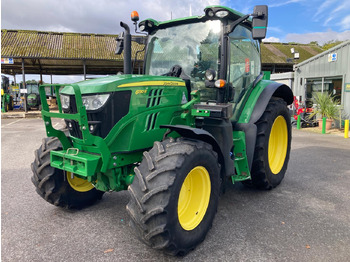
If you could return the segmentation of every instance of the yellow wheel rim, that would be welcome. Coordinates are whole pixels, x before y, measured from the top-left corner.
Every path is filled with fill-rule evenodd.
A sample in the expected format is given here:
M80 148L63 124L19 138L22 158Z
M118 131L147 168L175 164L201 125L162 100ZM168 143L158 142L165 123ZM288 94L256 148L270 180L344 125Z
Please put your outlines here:
M206 213L209 203L211 192L211 183L209 174L206 168L201 166L197 166L190 171L185 179L180 192L178 202L178 217L180 224L182 228L188 231L192 230L198 226L203 219Z
M273 174L278 174L281 170L284 164L286 156L288 144L288 132L287 125L286 121L284 117L280 115L275 120L272 126L270 135L269 139L268 152L268 160L270 169Z
M75 176L70 172L66 172L66 174L67 180L69 184L75 191L84 192L90 191L90 190L94 188L93 184L88 181Z

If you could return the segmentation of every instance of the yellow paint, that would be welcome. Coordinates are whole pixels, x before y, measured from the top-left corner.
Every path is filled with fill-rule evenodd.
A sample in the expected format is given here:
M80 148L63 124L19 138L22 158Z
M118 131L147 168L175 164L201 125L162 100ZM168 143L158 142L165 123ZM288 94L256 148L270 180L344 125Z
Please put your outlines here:
M71 172L67 172L66 174L67 180L69 184L75 191L82 192L86 192L91 190L94 188L93 184L88 181L84 179L79 178L73 175L72 174Z
M268 160L270 169L273 174L278 174L281 170L284 164L286 156L288 144L288 131L286 121L283 116L279 115L275 120L272 126L269 138L268 153Z
M349 138L349 120L345 120L344 133L344 138Z
M172 81L146 81L142 82L135 82L131 83L123 84L117 87L133 87L150 86L185 86L185 84L184 82Z
M211 192L211 183L209 174L206 168L202 166L197 166L189 172L182 185L178 201L178 216L179 222L183 229L189 231L195 229L201 222L206 214L209 203Z

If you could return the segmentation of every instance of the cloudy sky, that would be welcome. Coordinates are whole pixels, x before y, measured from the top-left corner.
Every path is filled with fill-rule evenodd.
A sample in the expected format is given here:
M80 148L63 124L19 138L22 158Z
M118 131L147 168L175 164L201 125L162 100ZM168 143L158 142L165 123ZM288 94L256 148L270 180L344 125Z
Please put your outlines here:
M288 42L292 41L306 43L313 41L317 41L321 43L334 39L350 39L350 0L267 0L263 1L251 0L160 0L80 0L1 0L1 29L25 29L66 32L97 33L115 34L120 32L119 20L129 21L131 11L135 10L139 12L141 19L152 18L159 20L165 20L187 16L191 7L193 15L201 15L205 6L216 4L225 5L244 13L252 13L255 4L267 4L269 8L269 25L267 39L277 41Z
M193 15L202 15L205 6L218 4L227 6L244 13L251 13L256 4L267 4L269 8L269 26L266 40L276 42L293 42L308 43L312 41L317 41L322 44L330 40L345 40L350 39L350 0L239 0L130 0L9 0L1 0L1 29L20 29L67 32L118 34L122 31L119 25L119 21L130 21L130 13L134 10L138 11L141 19L153 18L159 21L188 16L191 8Z

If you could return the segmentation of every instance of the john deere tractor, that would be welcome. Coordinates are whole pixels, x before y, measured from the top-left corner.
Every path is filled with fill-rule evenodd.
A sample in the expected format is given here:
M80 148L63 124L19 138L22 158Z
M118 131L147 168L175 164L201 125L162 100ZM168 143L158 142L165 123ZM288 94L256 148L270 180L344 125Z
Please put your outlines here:
M14 105L13 101L13 97L10 92L9 78L3 75L1 75L1 112L9 112L7 111L13 110Z
M173 255L184 255L203 241L212 224L217 208L220 194L226 181L241 182L249 186L269 190L280 184L285 175L289 159L291 143L291 129L289 112L287 106L293 102L293 94L288 86L263 79L261 68L260 41L265 37L268 17L267 6L256 6L252 14L245 15L223 6L208 6L203 15L161 22L151 19L144 20L138 24L139 30L148 35L144 60L144 75L133 75L130 27L121 21L124 32L117 39L117 54L124 54L124 74L112 76L65 85L54 85L58 100L59 113L50 112L45 98L45 85L40 87L42 113L47 135L39 149L35 151L35 159L32 165L33 176L32 180L40 196L50 203L65 208L83 208L101 198L104 192L126 190L130 193L130 201L126 207L132 227L140 239L148 245ZM56 130L52 125L52 118L65 119L67 130ZM132 19L137 26L138 15L134 13Z

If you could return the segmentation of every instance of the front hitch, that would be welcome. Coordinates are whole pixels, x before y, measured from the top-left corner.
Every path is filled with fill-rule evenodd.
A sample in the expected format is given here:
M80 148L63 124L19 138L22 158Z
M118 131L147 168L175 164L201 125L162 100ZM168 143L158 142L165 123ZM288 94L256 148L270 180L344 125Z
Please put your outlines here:
M74 148L72 143L63 131L55 129L52 125L51 118L56 118L74 120L78 122L82 135L82 139L74 138L75 141L85 146L93 146L100 152L102 163L100 172L106 172L111 158L111 153L104 139L98 136L95 136L90 133L88 126L88 121L86 109L82 102L82 97L80 87L76 84L70 84L66 85L58 84L47 84L39 86L39 91L42 107L42 117L45 123L46 133L48 137L58 137L62 145L63 149L62 151L51 152L51 157L55 155L62 158L62 163L72 155L66 153L69 148ZM72 114L63 113L60 94L59 90L64 86L69 86L73 88L76 102L77 112L78 113ZM45 87L49 87L54 87L59 112L50 112L46 97ZM78 156L84 157L83 152L79 152ZM73 158L77 159L77 156L72 157ZM94 163L96 160L94 157L93 159ZM93 166L98 167L95 164ZM62 167L57 167L62 169Z

